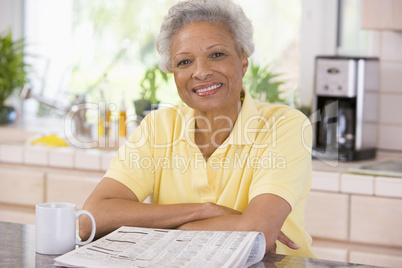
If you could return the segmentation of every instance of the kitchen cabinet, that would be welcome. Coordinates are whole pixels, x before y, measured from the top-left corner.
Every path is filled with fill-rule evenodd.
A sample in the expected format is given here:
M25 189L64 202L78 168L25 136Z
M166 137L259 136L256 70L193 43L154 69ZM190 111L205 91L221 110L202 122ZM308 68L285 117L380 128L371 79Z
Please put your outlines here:
M324 259L382 266L391 267L402 267L402 238L399 230L402 225L402 199L398 198L387 198L375 196L367 196L356 194L335 193L331 192L317 191L311 191L307 202L306 213L306 229L313 238L313 249L320 259Z
M18 222L25 223L35 223L35 213L34 204L44 202L45 182L45 175L42 171L17 168L14 166L0 166L0 221Z
M306 227L309 234L314 237L320 237L337 240L347 240L349 231L348 227L349 221L349 202L350 198L349 195L336 193L313 191L315 192L310 192L307 203L306 216L306 221L308 224Z
M386 190L391 187L386 188L381 183L384 178L371 176L350 174L349 173L332 171L314 170L313 175L312 189L307 200L306 215L306 229L313 238L313 249L319 258L340 261L390 267L402 267L402 234L399 230L402 225L402 198L391 191L391 197ZM402 185L402 180L395 178L387 178L387 183L392 183L393 189L399 189Z
M51 172L47 174L46 202L66 202L75 204L77 209L82 209L85 201L101 179L101 176L94 176L91 174L82 174L78 176L69 174L61 174Z
M5 203L23 205L29 205L35 203L40 203L44 201L44 190L45 188L44 173L39 171L13 168L1 168L0 173L0 202Z
M361 28L365 29L376 30L381 30L402 31L402 1L398 0L362 0L361 19Z
M33 206L24 206L6 203L0 203L0 221L7 222L25 223L30 224L35 224L35 207Z
M402 200L400 199L365 196L356 195L351 197L351 202L350 241L361 243L381 245L385 245L402 248L402 233L400 229L402 226Z
M15 164L0 164L0 221L35 224L35 205L39 203L48 202L68 202L76 204L77 209L81 209L86 199L103 176L104 172L94 172L81 170L63 169L44 167L39 167Z

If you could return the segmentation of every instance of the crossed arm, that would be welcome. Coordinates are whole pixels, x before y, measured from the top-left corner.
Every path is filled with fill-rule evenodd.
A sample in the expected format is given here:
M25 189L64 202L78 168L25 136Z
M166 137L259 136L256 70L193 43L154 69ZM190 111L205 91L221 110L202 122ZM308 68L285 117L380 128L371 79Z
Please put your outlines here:
M252 199L243 213L212 203L193 203L160 205L139 203L134 193L121 183L111 178L104 178L98 185L86 201L84 208L93 214L97 226L96 237L101 237L122 226L131 226L155 228L166 228L171 229L176 228L184 230L215 230L238 231L258 231L264 233L267 247L267 251L275 252L275 241L278 240L294 250L299 247L280 231L282 225L291 210L290 205L283 199L273 194L262 194ZM80 235L83 240L89 237L91 225L88 217L81 217L80 222Z

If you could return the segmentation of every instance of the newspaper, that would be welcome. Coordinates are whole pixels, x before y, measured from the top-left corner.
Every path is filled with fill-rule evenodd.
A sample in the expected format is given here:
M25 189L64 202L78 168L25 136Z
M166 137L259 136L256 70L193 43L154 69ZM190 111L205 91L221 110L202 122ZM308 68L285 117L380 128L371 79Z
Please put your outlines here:
M154 229L123 226L100 239L87 245L55 258L55 265L70 267L176 267L247 267L261 261L265 253L265 239L263 233L255 232L206 231L188 231L164 229Z

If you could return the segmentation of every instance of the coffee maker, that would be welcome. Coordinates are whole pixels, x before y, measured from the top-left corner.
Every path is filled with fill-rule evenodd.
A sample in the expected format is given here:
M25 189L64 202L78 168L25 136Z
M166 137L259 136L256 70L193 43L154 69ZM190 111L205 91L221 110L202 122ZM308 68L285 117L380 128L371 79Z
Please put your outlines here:
M370 159L376 156L378 103L377 105L379 82L379 65L378 58L356 57L326 56L317 56L315 62L315 88L313 114L312 118L313 122L313 157L328 160L351 161Z

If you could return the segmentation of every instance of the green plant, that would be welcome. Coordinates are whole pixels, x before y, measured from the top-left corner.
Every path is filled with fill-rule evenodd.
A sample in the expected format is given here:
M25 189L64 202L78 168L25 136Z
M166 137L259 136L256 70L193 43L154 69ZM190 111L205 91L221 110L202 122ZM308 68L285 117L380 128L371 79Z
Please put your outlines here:
M300 105L295 108L299 110L307 117L310 117L312 113L312 109L311 106L305 105Z
M23 39L14 40L13 41L11 31L4 36L0 36L0 106L4 105L4 101L16 90L21 90L24 84L28 82L27 74L27 70L26 70L29 66L25 61L26 52L24 52L25 44Z
M270 71L268 67L263 67L255 64L251 62L249 69L245 76L244 81L245 86L249 91L253 98L263 101L266 101L274 103L280 102L282 103L286 101L280 97L282 91L279 87L285 82L279 81L274 81L279 74L275 74Z
M142 99L150 101L150 103L154 105L158 103L158 100L156 96L156 92L160 85L161 79L165 82L168 82L168 75L164 72L156 65L152 67L148 69L147 69L141 81L140 85L142 89L141 96Z
M141 99L134 101L135 109L137 115L141 117L144 116L144 111L152 109L152 105L158 105L159 101L156 95L156 92L160 86L160 83L163 82L167 83L170 77L158 67L158 65L153 66L147 69L140 83L142 89L141 94Z
M309 105L302 105L298 104L298 97L299 91L295 91L289 96L285 99L280 96L284 93L280 88L280 86L285 83L276 79L280 74L275 74L269 71L268 67L262 67L255 64L251 62L249 70L246 75L244 79L244 83L246 87L249 91L253 98L258 100L271 102L272 103L282 103L290 106L295 108L299 110L308 117L311 115L312 109Z

